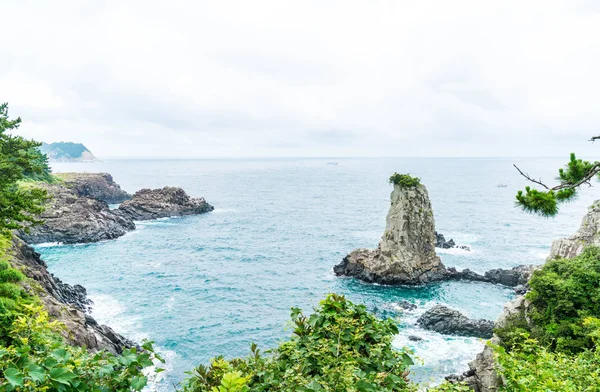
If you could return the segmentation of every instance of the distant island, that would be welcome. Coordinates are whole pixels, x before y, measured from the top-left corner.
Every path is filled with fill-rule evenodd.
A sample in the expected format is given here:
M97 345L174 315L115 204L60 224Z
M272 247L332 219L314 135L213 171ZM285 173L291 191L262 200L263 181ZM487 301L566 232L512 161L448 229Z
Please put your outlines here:
M48 156L51 161L60 161L64 162L75 161L98 161L99 159L94 156L92 152L81 143L65 142L56 142L54 143L43 143L40 147L40 151Z

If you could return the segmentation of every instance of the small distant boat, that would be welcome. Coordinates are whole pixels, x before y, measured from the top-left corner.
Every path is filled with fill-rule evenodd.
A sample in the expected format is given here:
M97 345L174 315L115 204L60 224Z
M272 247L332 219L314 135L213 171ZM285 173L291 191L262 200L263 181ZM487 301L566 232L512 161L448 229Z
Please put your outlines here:
M502 188L504 188L508 186L507 184L503 184L501 183L497 185L497 187Z
M336 162L327 162L327 165L338 165L338 163Z

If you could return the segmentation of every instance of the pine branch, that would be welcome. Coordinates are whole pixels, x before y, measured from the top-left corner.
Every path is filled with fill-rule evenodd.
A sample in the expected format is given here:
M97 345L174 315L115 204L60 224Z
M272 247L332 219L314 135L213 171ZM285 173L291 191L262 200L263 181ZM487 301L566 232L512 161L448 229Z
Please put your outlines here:
M515 164L512 165L518 170L520 174L528 180L532 182L540 185L549 190L550 190L550 188L540 181L542 180L536 180L531 177L526 173L525 173Z
M591 188L591 185L590 181L596 174L600 173L600 163L595 163L590 169L586 175L579 181L575 183L563 183L551 188L546 185L541 180L536 180L534 179L526 173L525 173L518 167L514 163L513 165L519 172L521 175L529 181L537 184L542 186L546 189L550 191L555 191L565 189L573 189L578 187L584 184L588 184ZM597 138L600 139L600 137Z
M594 136L588 141L594 142L599 139L600 139L600 136Z

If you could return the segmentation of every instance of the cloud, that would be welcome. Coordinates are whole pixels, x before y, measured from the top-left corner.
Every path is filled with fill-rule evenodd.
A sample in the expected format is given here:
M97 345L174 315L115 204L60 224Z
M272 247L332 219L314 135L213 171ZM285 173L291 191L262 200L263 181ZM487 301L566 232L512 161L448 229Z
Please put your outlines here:
M600 33L600 13L594 1L507 1L494 4L472 0L455 2L379 0L375 1L305 1L301 2L255 1L87 1L29 2L5 0L0 33L4 39L0 51L0 101L9 101L12 114L23 117L22 133L44 141L69 140L85 142L98 156L174 156L197 157L246 156L457 156L565 155L572 150L595 154L596 148L586 142L591 134L600 134L597 94L600 89L600 47L595 43Z

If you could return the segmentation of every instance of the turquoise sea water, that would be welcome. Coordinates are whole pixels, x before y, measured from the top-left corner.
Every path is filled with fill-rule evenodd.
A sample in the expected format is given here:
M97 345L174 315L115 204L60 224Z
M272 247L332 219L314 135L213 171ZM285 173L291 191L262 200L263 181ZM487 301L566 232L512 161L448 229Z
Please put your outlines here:
M513 206L515 190L525 185L512 166L515 162L530 173L550 181L565 159L336 159L339 165L327 165L332 159L205 160L110 160L100 163L54 163L54 171L108 172L129 192L145 187L180 186L193 196L203 196L217 209L208 214L138 223L138 230L116 240L84 245L43 244L38 246L51 271L67 283L84 285L95 302L93 316L132 339L151 338L167 358L167 372L151 386L153 390L170 391L184 376L184 372L216 355L237 356L247 355L250 342L256 342L263 348L272 347L288 335L289 307L296 306L309 310L328 292L342 293L384 317L399 317L402 330L395 343L399 347L410 346L423 363L415 367L413 378L423 382L439 381L446 374L463 371L483 345L478 339L447 336L421 330L413 325L417 317L436 303L444 303L472 317L495 319L506 301L514 296L510 289L483 283L451 282L415 288L376 286L334 276L331 268L355 247L376 247L384 228L391 189L386 180L395 171L418 175L429 190L438 230L458 243L472 246L472 252L449 250L439 252L445 265L482 272L494 268L543 263L552 240L575 232L596 190L585 190L577 201L565 206L557 219L545 219L527 215ZM419 305L418 311L402 314L395 303L406 299ZM407 338L411 334L424 338L423 342L410 342Z

